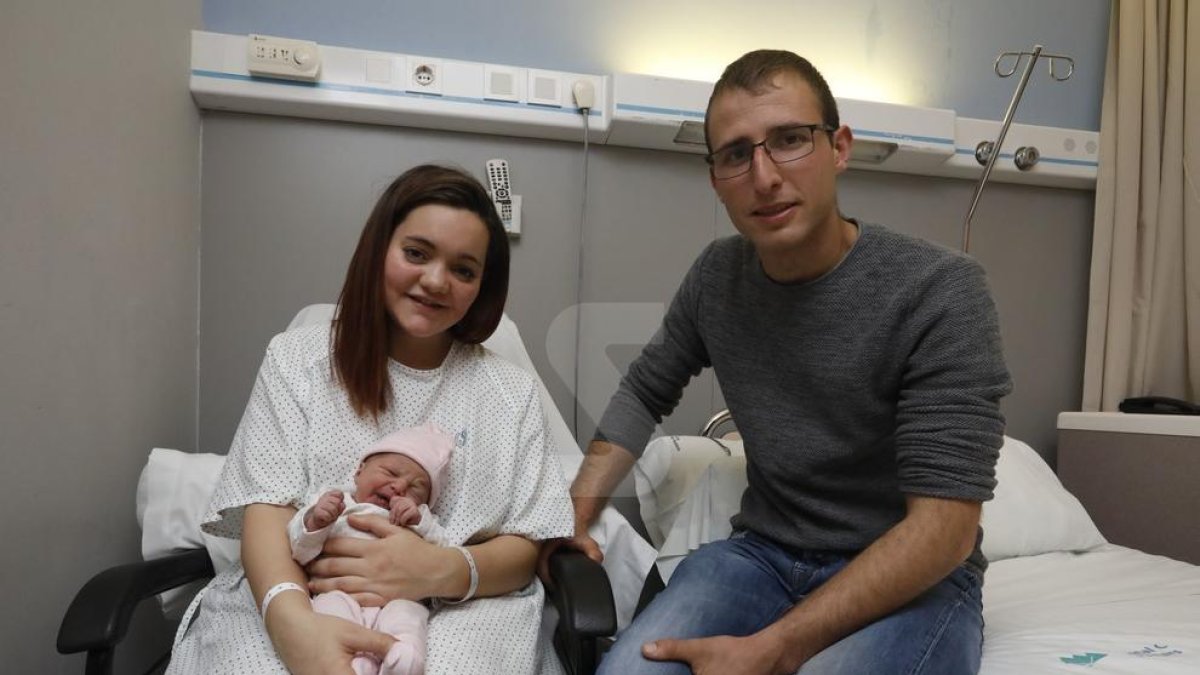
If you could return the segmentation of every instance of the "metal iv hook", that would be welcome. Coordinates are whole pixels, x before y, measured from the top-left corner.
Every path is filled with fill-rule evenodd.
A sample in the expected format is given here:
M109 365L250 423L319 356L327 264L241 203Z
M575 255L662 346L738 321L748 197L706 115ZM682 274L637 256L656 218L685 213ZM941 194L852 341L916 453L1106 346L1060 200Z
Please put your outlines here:
M1050 77L1056 81L1065 81L1070 78L1074 70L1074 59L1064 55L1043 53L1043 45L1035 45L1031 52L1003 52L995 59L994 70L999 77L1006 78L1014 74L1023 58L1029 57L1015 92L1005 113L1001 129L995 142L983 141L976 147L975 156L981 164L986 162L984 171L976 187L971 204L963 224L962 249L964 253L969 252L970 240L970 225L984 187L990 175L1032 71L1039 58L1047 58ZM1018 166L1022 171L1031 168L1038 158L1037 148L1021 148ZM1055 64L1066 61L1067 72L1060 77L1056 71ZM1011 68L1001 67L1006 58L1011 58Z
M1014 74L1023 56L1035 57L1035 53L1042 58L1048 59L1048 69L1050 77L1057 81L1065 81L1072 76L1074 68L1074 62L1073 58L1063 55L1041 53L1041 45L1035 45L1035 52L1002 52L997 58L994 64L994 70L999 77L1006 78ZM1065 61L1067 65L1067 73L1060 78L1056 73L1055 64L1060 61ZM1012 57L1012 67L1005 71L1001 70L1001 63L1007 57ZM1030 66L1032 69L1032 60Z

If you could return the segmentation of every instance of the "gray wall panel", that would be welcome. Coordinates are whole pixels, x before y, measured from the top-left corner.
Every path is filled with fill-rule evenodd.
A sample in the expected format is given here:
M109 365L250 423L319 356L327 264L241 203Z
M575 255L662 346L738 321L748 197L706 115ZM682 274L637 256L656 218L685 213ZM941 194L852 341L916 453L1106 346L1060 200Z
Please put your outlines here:
M100 569L139 558L139 533L135 515L135 484L153 446L191 449L195 443L197 250L199 217L199 117L188 94L189 30L200 26L200 0L167 3L136 0L118 3L5 2L0 7L0 152L0 454L0 511L6 515L0 557L0 591L6 606L0 614L0 653L5 673L80 673L84 657L56 655L55 637L63 614L76 591ZM143 637L169 638L169 628L147 603L118 658L118 672L142 672L148 663Z
M1094 192L999 184L988 184L972 223L971 253L984 266L996 301L1006 355L1015 390L1004 402L1009 434L1026 441L1053 462L1056 442L1056 416L1059 411L1078 410L1080 405ZM975 185L967 181L856 171L848 173L840 184L839 204L844 212L957 249L961 243L961 226Z
M709 184L706 164L697 156L612 147L595 154L593 176L590 181L584 283L584 327L581 344L581 408L580 437L585 441L591 437L607 402L617 385L616 371L623 373L655 328L693 260L716 235L718 202ZM673 433L694 433L712 413L714 378L706 371L689 385L678 408L664 428ZM625 313L629 315L625 328L615 327ZM644 322L652 317L657 319L647 332Z

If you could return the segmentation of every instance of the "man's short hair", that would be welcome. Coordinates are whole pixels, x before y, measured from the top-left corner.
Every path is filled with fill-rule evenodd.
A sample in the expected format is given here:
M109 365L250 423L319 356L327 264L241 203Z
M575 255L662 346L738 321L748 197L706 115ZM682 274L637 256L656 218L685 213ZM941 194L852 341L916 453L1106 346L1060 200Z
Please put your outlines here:
M773 77L780 73L793 73L809 85L818 98L822 116L821 122L835 128L840 126L839 115L836 102L824 77L808 60L792 52L784 50L755 50L747 53L728 65L714 86L706 111L705 122L705 137L709 152L713 150L710 139L708 120L714 100L723 93L732 90L743 90L757 95L765 92L772 84Z

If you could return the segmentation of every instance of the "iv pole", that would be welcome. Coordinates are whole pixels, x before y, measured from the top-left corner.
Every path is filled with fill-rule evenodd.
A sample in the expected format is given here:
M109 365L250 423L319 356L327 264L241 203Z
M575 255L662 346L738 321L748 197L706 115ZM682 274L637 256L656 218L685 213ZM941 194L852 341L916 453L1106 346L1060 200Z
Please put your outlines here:
M976 160L985 167L974 193L971 204L963 224L962 249L964 253L969 252L970 240L970 225L983 190L990 175L1014 116L1016 109L1023 94L1035 64L1040 56L1049 59L1049 74L1054 81L1064 81L1070 78L1074 69L1074 59L1063 55L1043 54L1043 45L1035 45L1032 52L1003 52L997 58L994 64L994 72L1003 79L1014 74L1022 58L1026 56L1030 57L1022 74L1016 90L1007 108L999 134L995 142L983 141L978 144L975 151ZM1038 154L1036 148L1029 146L1018 149L1015 158L1018 169L1027 170L1037 162ZM1059 77L1054 67L1057 60L1065 60L1069 66L1065 76ZM1002 72L1001 62L1007 57L1014 57L1012 68Z

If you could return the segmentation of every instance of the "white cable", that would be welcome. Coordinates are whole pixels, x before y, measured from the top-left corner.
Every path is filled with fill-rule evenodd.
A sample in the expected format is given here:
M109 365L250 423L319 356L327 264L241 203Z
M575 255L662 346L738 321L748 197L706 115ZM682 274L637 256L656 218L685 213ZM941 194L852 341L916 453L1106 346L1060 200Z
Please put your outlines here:
M581 108L584 132L583 139L583 160L578 243L575 338L575 358L573 378L573 393L574 399L572 429L577 442L580 442L579 409L581 404L580 389L581 351L581 324L583 309L582 296L584 273L584 238L587 208L589 141L588 137L590 108Z

